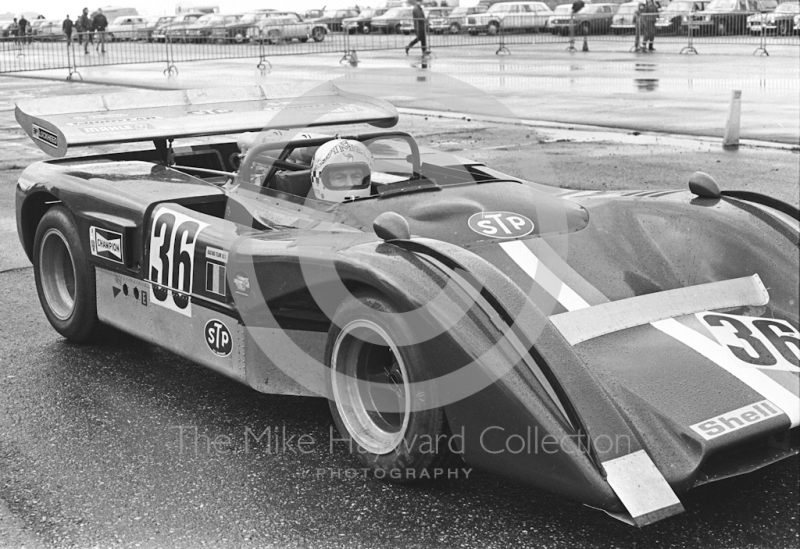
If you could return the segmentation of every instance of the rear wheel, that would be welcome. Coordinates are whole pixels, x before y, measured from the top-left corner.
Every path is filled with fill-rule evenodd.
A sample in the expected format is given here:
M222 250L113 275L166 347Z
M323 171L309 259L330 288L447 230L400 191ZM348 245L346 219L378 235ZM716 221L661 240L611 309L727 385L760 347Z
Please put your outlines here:
M408 482L426 476L433 478L432 470L457 461L457 455L450 450L447 426L443 408L430 406L437 397L435 384L428 380L423 356L416 345L398 346L395 341L410 340L412 332L407 324L395 314L398 310L385 297L372 293L365 293L358 296L352 296L338 308L328 336L326 360L329 367L330 406L334 421L341 435L348 443L350 449L376 477L397 482Z
M361 32L364 34L370 34L372 29L371 30L371 25L367 24L366 24L361 27Z
M491 35L495 35L499 33L499 24L495 22L489 22L487 30L487 34Z
M316 42L320 42L324 40L325 36L325 31L321 28L317 27L312 30L312 34L311 35L312 39Z
M97 318L94 269L89 263L80 242L80 238L72 217L63 206L55 206L46 212L39 224L35 235L33 259L35 281L40 302L47 318L56 331L69 340L80 343L89 341L97 334L100 324Z
M449 32L452 34L457 34L461 31L459 23L455 22L449 26Z

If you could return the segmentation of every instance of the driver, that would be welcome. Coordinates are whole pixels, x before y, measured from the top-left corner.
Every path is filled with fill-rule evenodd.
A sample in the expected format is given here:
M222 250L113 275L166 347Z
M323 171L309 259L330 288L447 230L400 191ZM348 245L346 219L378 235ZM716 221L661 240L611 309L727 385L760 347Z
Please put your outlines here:
M370 196L371 173L374 162L372 155L364 144L356 140L335 139L325 143L319 147L314 155L311 170L312 187L316 198L332 202L342 202L349 199Z

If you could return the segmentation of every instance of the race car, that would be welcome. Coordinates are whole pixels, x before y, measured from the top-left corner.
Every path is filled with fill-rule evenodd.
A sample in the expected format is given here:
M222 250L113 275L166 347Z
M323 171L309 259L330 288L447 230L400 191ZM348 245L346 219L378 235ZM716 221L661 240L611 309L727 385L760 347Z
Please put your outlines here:
M798 276L800 211L776 199L751 192L721 190L709 175L694 173L686 190L612 192L564 190L513 177L477 162L419 145L411 134L391 129L400 118L394 106L381 100L329 87L301 97L273 97L262 87L114 94L30 100L16 105L16 119L35 144L54 159L31 164L20 176L15 200L20 241L32 263L41 306L54 329L73 342L91 342L113 326L266 393L326 397L342 440L375 477L399 482L438 477L465 463L585 503L637 526L646 525L684 511L680 497L694 487L758 469L798 453L800 416ZM368 150L374 161L358 193L335 200L320 186L319 154L334 140L345 141L336 154ZM151 141L152 149L67 157L71 148ZM235 134L238 139L173 147L173 140Z

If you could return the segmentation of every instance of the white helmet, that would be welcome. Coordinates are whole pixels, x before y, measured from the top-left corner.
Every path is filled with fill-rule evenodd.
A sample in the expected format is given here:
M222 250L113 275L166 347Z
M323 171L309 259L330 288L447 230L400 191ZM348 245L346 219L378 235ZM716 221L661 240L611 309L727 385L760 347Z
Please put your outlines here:
M371 172L374 161L371 153L363 143L354 140L334 139L323 144L316 151L312 164L311 176L314 193L318 199L334 202L342 202L348 199L370 196Z

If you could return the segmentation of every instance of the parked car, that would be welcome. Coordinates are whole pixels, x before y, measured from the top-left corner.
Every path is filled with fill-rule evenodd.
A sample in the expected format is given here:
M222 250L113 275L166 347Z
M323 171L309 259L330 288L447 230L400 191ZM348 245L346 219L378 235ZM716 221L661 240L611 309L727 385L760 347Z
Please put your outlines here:
M602 34L607 33L610 29L612 21L617 9L618 5L609 3L597 3L595 4L586 4L574 17L575 35ZM568 5L568 10L562 10L563 15L550 19L549 24L551 32L565 35L569 34L572 13L571 6Z
M42 41L50 41L61 40L66 38L62 30L62 20L53 20L37 19L32 22L31 26L30 35L33 40Z
M634 32L636 27L637 15L640 2L636 1L628 2L620 5L612 19L611 28L612 34L620 34L628 32Z
M241 18L233 22L228 23L224 26L225 30L226 40L237 43L243 43L249 41L248 32L248 28L257 26L258 21L266 13L285 13L270 9L261 9L243 14Z
M436 23L438 27L440 27L447 22L447 17L452 10L452 8L446 7L428 7L423 8L426 18L428 31L432 32L431 27L431 23ZM415 32L415 28L413 20L405 20L401 25L401 29L404 34L410 34Z
M189 12L176 15L173 20L169 23L160 27L153 32L153 40L160 42L164 42L168 36L171 41L179 41L185 39L185 30L205 14L198 12Z
M146 24L147 38L148 41L153 41L153 37L154 33L162 27L168 25L174 20L175 16L174 15L170 16L162 16L152 17L148 19Z
M800 15L794 16L794 20L793 33L796 34L800 33Z
M373 32L382 32L387 34L392 33L402 33L402 26L404 21L409 21L413 24L412 7L395 7L390 9L382 15L373 18L371 24Z
M138 16L122 16L116 18L107 28L108 33L107 38L110 41L118 41L147 39L149 34L147 21L144 17Z
M261 41L274 44L284 41L290 41L295 39L305 43L310 37L316 42L322 41L328 32L328 28L323 24L306 21L298 14L294 12L269 12L263 14L254 26L248 28L248 36L251 41Z
M658 32L669 34L677 34L686 32L688 19L691 14L704 11L711 0L673 0L659 13L656 22L656 28Z
M800 2L785 2L778 5L772 13L760 13L749 16L747 21L748 29L751 34L761 34L762 30L766 33L776 33L783 36L791 35L793 31L793 21L796 15L800 14Z
M359 33L368 34L372 32L372 19L386 13L391 8L383 7L384 8L366 9L362 9L360 13L357 16L346 18L342 21L342 27L349 33Z
M0 23L0 37L6 38L11 36L11 28L13 24L13 20L2 20Z
M546 28L549 19L554 13L544 2L501 2L491 5L485 13L471 15L467 17L466 29L472 35L482 32L492 35L501 31L505 32L539 30Z
M207 14L200 18L191 25L187 27L185 32L187 41L192 42L223 41L227 40L227 24L234 23L241 19L243 14Z
M702 14L695 14L691 21L695 29L695 34L709 35L744 34L747 30L747 20L749 16L774 10L777 5L776 0L712 0Z
M334 10L325 10L320 17L309 19L309 22L327 25L328 30L335 32L343 31L343 19L355 17L359 14L359 11L355 9L336 9Z
M461 32L462 28L466 26L468 16L483 13L487 10L486 6L478 6L468 7L458 6L453 9L446 18L442 18L434 20L429 20L429 29L434 33L442 33L447 32L454 34Z

